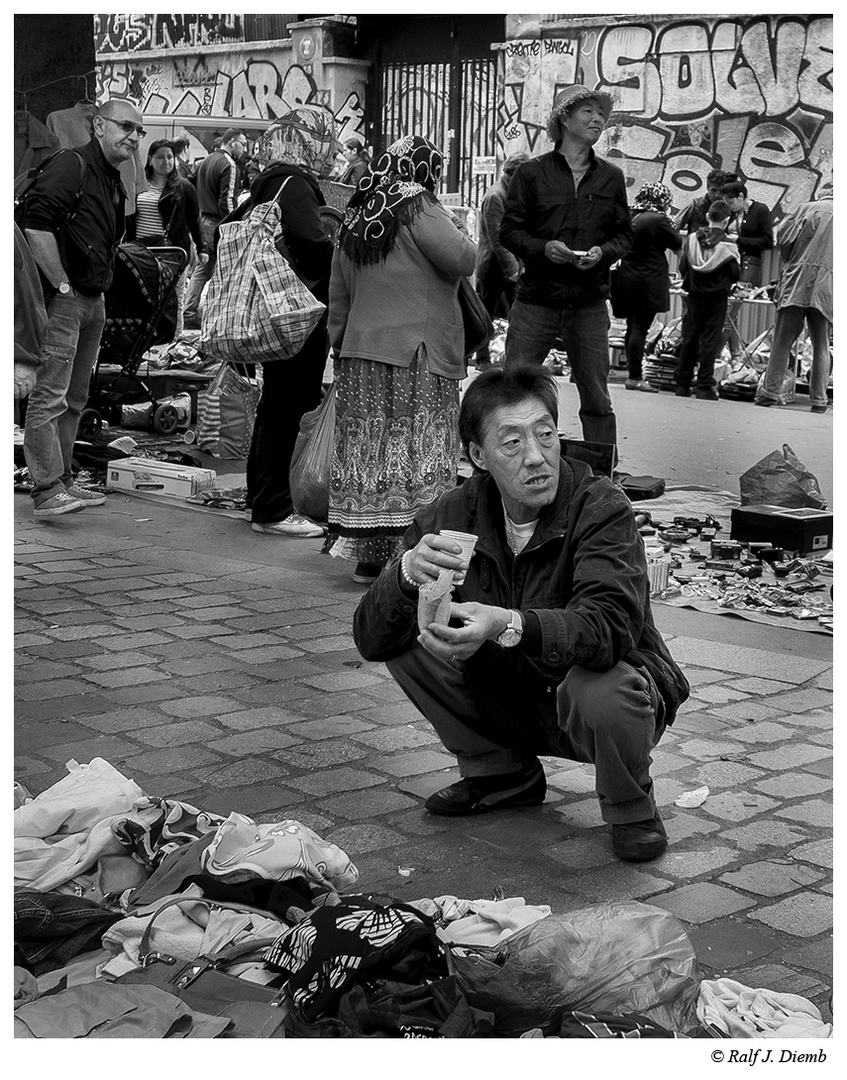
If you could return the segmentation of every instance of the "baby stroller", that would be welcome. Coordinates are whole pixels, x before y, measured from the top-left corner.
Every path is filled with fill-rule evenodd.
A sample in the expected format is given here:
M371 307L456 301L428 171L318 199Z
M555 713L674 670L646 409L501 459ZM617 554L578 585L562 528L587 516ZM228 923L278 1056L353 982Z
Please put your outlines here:
M173 405L161 404L137 372L142 359L149 347L172 341L176 326L177 306L176 285L188 259L187 253L179 247L148 247L136 241L118 245L113 282L105 296L106 322L92 378L92 386L87 404L81 415L79 429L81 438L92 439L99 433L104 422L120 423L122 405L144 401L152 402L151 425L160 434L172 434L179 424L179 413ZM102 365L117 365L120 371L103 381L98 378Z

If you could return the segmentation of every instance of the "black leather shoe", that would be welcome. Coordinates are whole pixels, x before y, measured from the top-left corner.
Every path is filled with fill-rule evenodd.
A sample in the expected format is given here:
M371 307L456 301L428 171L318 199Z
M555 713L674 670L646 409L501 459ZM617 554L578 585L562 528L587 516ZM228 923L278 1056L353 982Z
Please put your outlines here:
M684 397L690 397L691 393L690 388L683 386L678 386L675 390L675 396Z
M506 774L501 776L465 778L436 792L426 800L425 807L429 812L442 815L455 816L479 814L493 810L536 805L544 802L547 786L543 766L539 763L527 772Z
M641 862L653 860L663 853L667 846L667 834L657 808L653 818L640 822L612 825L612 850L623 861Z
M715 401L719 400L719 393L712 388L705 388L696 390L696 398L700 400L708 400Z

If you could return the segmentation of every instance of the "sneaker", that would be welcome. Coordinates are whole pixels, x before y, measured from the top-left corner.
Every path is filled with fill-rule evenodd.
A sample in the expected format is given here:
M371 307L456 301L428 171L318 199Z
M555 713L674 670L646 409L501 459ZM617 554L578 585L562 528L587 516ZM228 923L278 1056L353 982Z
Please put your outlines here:
M700 400L706 400L715 401L719 400L719 393L713 388L705 388L696 390L696 398Z
M34 506L33 513L35 518L47 518L80 511L85 509L86 503L82 500L73 496L67 491L62 491Z
M663 853L667 846L667 834L657 808L653 818L640 822L612 825L612 848L616 856L624 861L635 862L643 862L653 860Z
M85 505L91 507L104 505L106 501L106 495L99 491L83 488L74 484L67 489L67 493L73 497L84 502Z
M675 390L675 396L682 397L690 397L691 393L690 388L683 386L678 386Z
M281 521L263 524L252 522L252 530L259 533L307 538L312 537L323 537L326 532L325 528L296 513L292 513L285 519Z
M381 566L364 562L359 562L356 567L352 580L356 583L361 584L372 584L380 575L382 568Z
M627 378L625 382L625 388L628 390L635 390L650 393L658 393L658 390L649 383L642 379L631 379Z
M467 777L434 793L425 802L425 808L431 813L448 816L457 816L478 814L492 810L537 805L544 801L547 787L545 774L541 764L537 763L525 771L489 777Z

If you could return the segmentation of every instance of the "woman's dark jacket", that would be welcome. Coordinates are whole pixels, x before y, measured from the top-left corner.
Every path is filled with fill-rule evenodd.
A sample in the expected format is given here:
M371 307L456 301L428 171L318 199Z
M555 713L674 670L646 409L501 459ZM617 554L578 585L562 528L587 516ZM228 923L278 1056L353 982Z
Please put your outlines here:
M670 308L670 277L665 250L680 251L683 242L678 231L666 215L652 210L634 211L632 219L633 245L621 262L612 295L613 311L618 318L649 312L664 312Z
M649 671L666 705L666 723L671 723L680 704L689 696L688 682L671 656L653 620L644 549L629 500L607 478L595 476L584 462L562 460L556 501L542 510L536 530L528 545L514 558L506 545L502 501L495 483L488 474L477 474L420 512L403 537L406 549L414 547L422 536L445 528L473 533L480 538L464 582L453 599L521 610L526 627L524 644L508 650L488 641L464 664L468 671L482 678L488 665L509 666L517 684L526 688L527 696L549 701L549 690L562 682L572 665L606 673L621 661ZM417 602L402 591L396 562L387 569L365 595L354 614L353 635L360 654L369 661L387 661L414 648L418 635Z
M180 247L190 254L192 239L199 253L206 253L206 248L203 242L199 222L199 213L196 190L191 183L179 178L176 187L166 187L163 191L158 204L159 211L166 234L166 243L170 246ZM126 239L135 240L135 219L134 215L127 219Z

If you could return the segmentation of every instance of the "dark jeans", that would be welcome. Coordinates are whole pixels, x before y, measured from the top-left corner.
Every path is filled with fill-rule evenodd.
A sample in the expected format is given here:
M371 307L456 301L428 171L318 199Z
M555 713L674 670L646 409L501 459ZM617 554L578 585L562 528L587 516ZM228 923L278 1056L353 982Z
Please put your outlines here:
M585 440L616 446L616 420L607 384L609 369L608 331L610 325L606 302L602 300L576 306L553 307L531 304L518 300L513 305L506 342L505 361L506 368L522 363L542 363L558 337L562 339L580 399L579 415Z
M321 394L321 384L329 347L325 316L318 324L299 353L289 359L274 361L263 366L263 390L257 409L251 445L246 466L247 499L252 511L251 520L262 525L283 521L293 510L289 476L290 463L302 415L318 406Z
M477 277L476 290L486 310L492 319L499 318L508 318L513 304L516 290L516 282L505 277L499 263L493 262ZM490 352L488 344L476 353L477 366L490 361Z
M624 342L628 368L628 379L641 381L643 373L643 359L647 334L651 326L656 313L650 309L636 314L632 314L627 317L627 322Z
M558 686L539 687L526 680L517 686L512 667L493 662L457 668L435 657L418 645L386 664L391 675L433 727L447 750L456 756L462 777L498 776L533 766L539 756L551 756L594 764L596 789L603 820L614 824L646 820L654 815L650 771L652 749L664 733L664 704L652 679L645 671L621 661L607 673L572 667Z
M711 389L715 387L714 368L717 349L726 316L728 298L727 294L700 294L691 292L688 297L683 320L679 360L675 374L675 382L680 387L691 389L697 368L696 384L698 389Z

